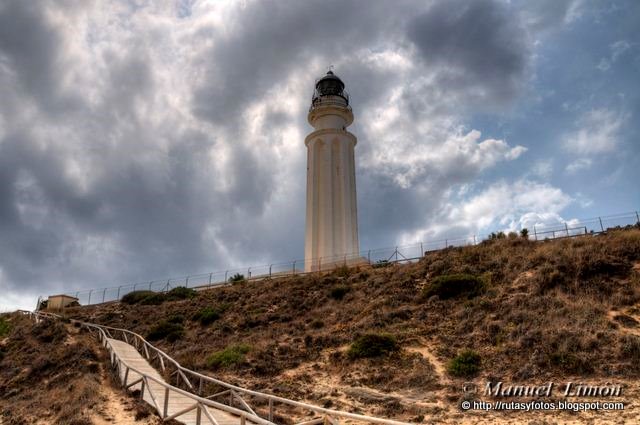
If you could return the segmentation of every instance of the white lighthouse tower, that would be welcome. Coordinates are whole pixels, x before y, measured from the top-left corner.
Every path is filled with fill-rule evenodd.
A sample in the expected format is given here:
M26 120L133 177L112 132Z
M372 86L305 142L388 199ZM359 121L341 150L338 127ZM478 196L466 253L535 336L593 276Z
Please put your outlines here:
M354 117L350 106L348 94L344 90L344 83L330 70L326 75L316 82L312 103L308 115L308 121L315 129L306 137L305 142L308 151L307 170L306 224L305 247L305 271L313 271L332 267L338 264L359 260L358 254L359 250L357 216L354 148L358 139L345 129L353 122Z

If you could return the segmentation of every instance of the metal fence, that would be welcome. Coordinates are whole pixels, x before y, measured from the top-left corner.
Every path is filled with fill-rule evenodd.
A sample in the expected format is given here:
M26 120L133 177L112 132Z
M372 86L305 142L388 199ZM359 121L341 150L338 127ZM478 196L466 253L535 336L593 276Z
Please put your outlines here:
M488 234L421 242L409 245L367 250L358 253L328 258L320 258L308 260L298 260L247 267L229 269L221 271L177 277L67 293L76 297L81 305L88 305L120 300L123 296L132 291L145 290L164 292L180 286L199 290L227 284L235 275L240 275L248 280L253 280L317 272L330 269L342 265L399 263L415 261L427 253L448 248L478 244L485 240L503 236L502 232ZM551 226L535 226L528 230L528 238L537 241L601 233L611 229L640 225L640 214L636 211L626 213L568 222Z

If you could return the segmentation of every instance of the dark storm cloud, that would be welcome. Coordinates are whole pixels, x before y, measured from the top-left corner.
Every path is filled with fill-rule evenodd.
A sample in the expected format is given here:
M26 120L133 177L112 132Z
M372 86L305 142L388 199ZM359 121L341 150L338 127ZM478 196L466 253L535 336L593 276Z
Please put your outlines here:
M305 169L304 134L311 129L306 122L306 110L315 77L333 63L351 92L356 121L352 129L359 139L357 151L361 241L369 247L393 244L399 234L421 226L438 211L450 186L475 178L485 167L474 162L450 161L466 155L483 157L484 152L442 153L444 159L415 165L417 171L407 187L398 187L397 175L412 172L409 162L417 147L441 144L447 132L420 132L413 128L434 121L458 119L460 106L478 100L503 103L515 97L526 76L528 49L515 14L505 4L487 1L440 3L364 1L258 1L235 5L221 28L198 19L201 4L188 0L177 2L169 12L179 19L179 29L168 19L145 21L146 6L98 9L88 25L64 26L84 17L68 17L63 6L54 20L45 11L64 3L39 4L17 0L0 5L0 95L9 100L0 104L0 286L11 291L46 293L219 269L233 265L298 258L303 254ZM406 119L383 135L371 129L378 119L386 119L387 107ZM391 165L373 161L393 142L407 145ZM303 101L299 110L288 110L279 105L284 88ZM260 106L265 121L258 127L248 112L251 105ZM295 149L285 146L292 129L303 135ZM404 67L388 63L394 52L409 64ZM491 164L505 157L505 151L494 154ZM421 80L435 75L438 84ZM74 71L73 85L65 78ZM173 87L178 79L186 88Z
M460 90L478 90L481 100L500 101L511 100L517 91L526 69L528 54L524 38L524 30L517 24L517 16L508 9L506 5L493 0L461 1L456 0L436 3L424 13L412 20L408 28L409 37L414 42L428 66L440 67L439 79L442 84Z
M57 114L75 105L79 101L60 90L59 78L62 71L59 54L61 38L57 31L48 23L44 15L45 9L42 4L26 1L8 1L0 5L0 60L5 61L14 72L22 90L50 114Z
M397 24L397 13L406 8L405 2L394 3L395 14L385 14L385 3L362 1L345 2L336 0L316 2L284 1L270 0L253 3L237 16L237 21L232 23L235 31L227 38L221 40L212 47L205 74L205 83L194 91L194 109L197 115L208 120L219 123L238 118L239 113L247 103L259 99L272 89L277 96L277 89L299 66L319 60L326 67L354 54L356 50L364 45L376 46L388 37L391 28ZM309 75L310 86L316 76Z

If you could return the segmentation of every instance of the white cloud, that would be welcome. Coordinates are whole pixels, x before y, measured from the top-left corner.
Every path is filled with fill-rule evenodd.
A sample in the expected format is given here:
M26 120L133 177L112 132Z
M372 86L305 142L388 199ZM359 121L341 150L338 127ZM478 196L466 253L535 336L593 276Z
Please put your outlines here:
M570 163L566 166L565 171L570 174L574 174L579 171L589 169L592 165L593 161L589 158L578 158Z
M610 45L610 56L607 58L602 58L597 66L597 68L603 72L609 70L614 63L628 50L631 48L631 44L625 40L620 40Z
M530 171L530 176L541 178L547 180L552 176L553 172L553 165L552 160L541 160L533 164Z
M611 53L611 60L614 62L618 60L620 56L630 49L631 45L628 41L624 40L619 40L611 45L610 47Z
M423 240L431 240L445 237L451 229L456 229L457 234L448 236L462 237L474 234L484 234L495 230L516 231L524 227L531 228L534 224L538 226L546 226L565 222L560 215L561 211L574 201L571 197L560 189L549 184L523 179L510 183L503 181L499 181L491 185L483 191L466 199L455 199L451 197L429 226L403 235L402 242L407 243Z
M580 119L579 124L580 128L566 136L564 142L564 146L571 154L580 155L585 155L601 153L606 153L614 151L619 143L619 133L623 124L624 120L623 116L607 109L596 109L588 112Z

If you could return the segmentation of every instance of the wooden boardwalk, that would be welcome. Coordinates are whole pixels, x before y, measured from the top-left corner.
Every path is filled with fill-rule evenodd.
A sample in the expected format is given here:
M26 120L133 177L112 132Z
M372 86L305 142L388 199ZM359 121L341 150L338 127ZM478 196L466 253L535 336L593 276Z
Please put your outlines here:
M122 341L109 338L108 341L111 345L119 358L130 366L162 382L165 382L164 378L160 375L134 347ZM145 389L143 399L152 406L154 406L153 398L162 411L164 407L165 401L165 387L158 383L148 378L149 385ZM197 403L194 400L184 395L174 392L170 392L167 408L167 415L170 416L185 409ZM212 407L207 407L208 411L216 421L218 425L236 425L241 423L240 418L229 413ZM197 423L197 413L195 409L187 413L174 419L182 423L192 425ZM141 378L141 375L130 369L127 378L127 383L131 383ZM211 422L202 411L201 418L201 424L208 424ZM120 381L124 383L126 368L123 367L120 373ZM130 391L136 390L140 390L142 383L137 383L129 388Z

